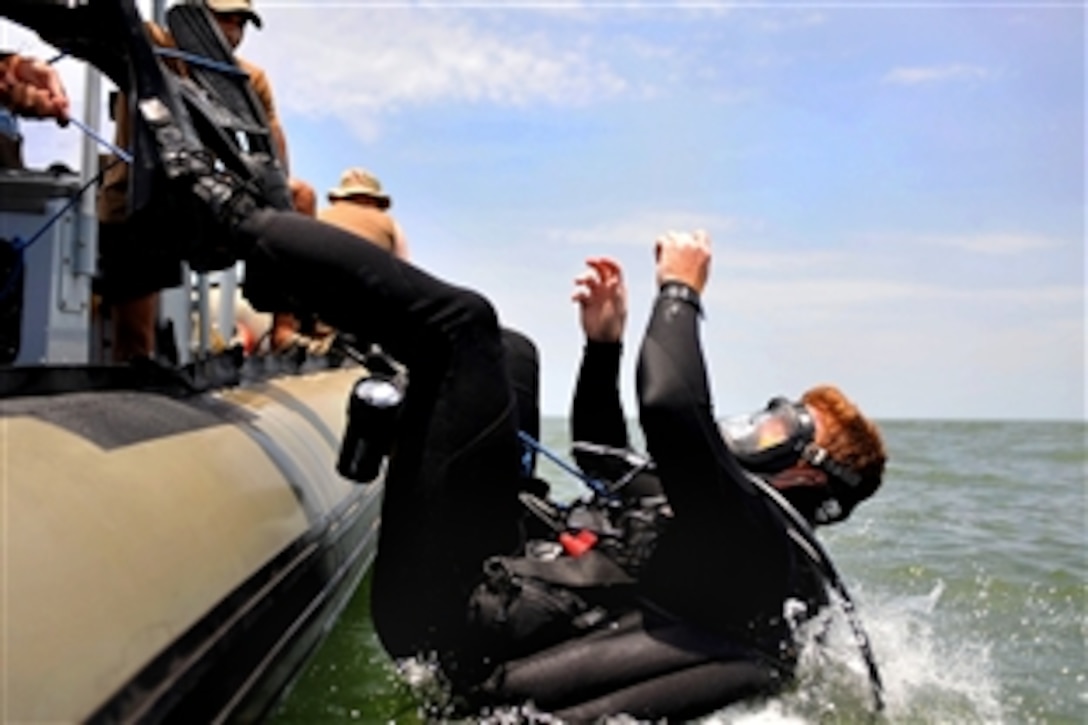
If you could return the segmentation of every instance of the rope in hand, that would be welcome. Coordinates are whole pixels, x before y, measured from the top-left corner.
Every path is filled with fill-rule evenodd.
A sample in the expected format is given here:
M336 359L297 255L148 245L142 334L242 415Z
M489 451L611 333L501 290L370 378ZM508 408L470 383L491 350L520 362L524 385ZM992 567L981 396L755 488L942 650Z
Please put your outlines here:
M49 219L26 241L17 236L8 243L17 256L16 260L3 285L0 289L0 301L4 301L11 293L24 266L24 252L43 237L47 231L80 201L82 197L91 187L100 182L105 172L121 161L130 164L134 161L132 154L111 142L85 124L71 115L67 120L78 129L114 154L116 158L92 177ZM223 63L204 57L171 48L155 48L155 53L162 56L176 58L228 74L248 77L248 73L235 66ZM69 56L68 52L62 52L47 61L50 66Z
M24 252L43 237L47 231L80 201L82 197L91 187L100 182L104 174L115 165L120 162L131 164L133 160L132 154L112 143L82 122L71 116L67 120L78 129L112 152L117 157L92 177L49 219L26 241L17 236L7 242L17 256L13 266L0 290L0 301L6 300L14 288L16 281L24 266ZM158 55L182 60L230 75L249 77L248 73L234 65L224 63L205 57L172 48L157 47L153 50ZM70 55L64 50L46 62L50 65L54 64Z

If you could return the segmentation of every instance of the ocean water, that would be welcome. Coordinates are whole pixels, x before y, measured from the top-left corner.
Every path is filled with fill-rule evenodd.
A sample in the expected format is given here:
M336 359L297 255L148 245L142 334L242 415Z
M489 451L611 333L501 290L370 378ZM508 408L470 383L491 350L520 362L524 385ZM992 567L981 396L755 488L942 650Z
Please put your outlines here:
M976 422L888 421L881 425L891 457L883 489L843 524L820 533L857 605L884 680L886 707L881 722L900 723L1088 723L1088 424L1081 422ZM370 625L367 598L370 583L365 581L330 636L271 720L282 725L309 723L414 723L426 721L419 707L424 698L397 672L382 650ZM869 681L842 614L831 613L829 647L809 650L795 688L774 700L729 708L704 719L705 723L808 723L871 722ZM545 460L540 471L563 496L581 495L578 481ZM565 454L567 437L564 419L546 419L542 439L552 450Z

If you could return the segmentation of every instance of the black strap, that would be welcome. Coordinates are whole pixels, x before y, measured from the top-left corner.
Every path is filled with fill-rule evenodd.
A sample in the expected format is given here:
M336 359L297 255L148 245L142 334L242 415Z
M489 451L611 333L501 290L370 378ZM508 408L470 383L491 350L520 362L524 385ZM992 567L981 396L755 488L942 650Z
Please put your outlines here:
M634 584L635 580L607 556L595 550L591 550L580 556L576 557L563 556L553 560L537 559L529 557L494 557L486 563L485 567L500 567L513 574L524 577L531 577L552 584L577 589L590 589Z
M275 155L274 145L270 137L266 115L245 74L229 74L196 64L188 64L188 75L203 88L214 95L235 117L227 125L252 137L249 144L249 149ZM173 7L167 12L167 21L172 35L179 49L208 59L224 66L237 67L237 62L218 29L211 20L209 11L204 6L181 4Z

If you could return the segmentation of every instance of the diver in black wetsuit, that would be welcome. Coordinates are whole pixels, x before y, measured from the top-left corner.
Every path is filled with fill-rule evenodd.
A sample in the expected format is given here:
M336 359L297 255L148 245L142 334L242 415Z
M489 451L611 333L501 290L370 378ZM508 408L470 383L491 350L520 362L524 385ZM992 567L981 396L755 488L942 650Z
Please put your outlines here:
M157 192L171 197L162 212L200 225L204 233L189 243L173 240L178 255L200 269L223 267L239 259L247 262L246 294L257 307L313 312L337 328L378 343L410 369L410 384L397 428L387 476L372 594L376 631L391 655L401 657L434 652L456 688L469 692L495 668L494 651L465 614L486 560L519 551L525 537L519 492L530 485L523 472L518 433L533 406L516 402L527 387L510 376L513 349L529 371L536 365L530 342L502 332L491 304L477 293L448 284L343 231L274 206L284 206L282 171L258 159L233 154L229 139L211 124L190 122L202 110L158 67L130 0L99 1L82 9L102 28L106 43L83 39L73 21L53 22L65 12L63 3L20 0L3 11L32 6L50 9L15 17L29 24L54 25L73 51L98 62L136 99L143 128L137 162L154 168ZM799 506L814 521L839 519L879 484L883 453L854 461L836 448L836 419L818 412L815 398L806 406L780 405L731 428L727 446L713 418L698 335L699 299L709 266L709 242L695 234L660 239L658 250L659 294L641 351L638 389L642 427L675 518L641 573L639 605L621 627L587 634L590 671L567 670L579 682L547 706L575 720L623 710L647 717L694 715L722 705L721 688L738 683L738 694L770 690L782 681L783 668L774 662L752 669L753 649L774 648L783 640L782 604L798 592L799 559L771 508L748 483L737 456L766 469L782 489L796 490ZM532 676L548 659L537 656L508 667L482 690L497 703L530 696L543 703L555 681ZM608 661L639 665L636 654L667 649L668 668L626 673L642 686L634 689L585 676ZM793 427L768 443L759 436L776 425ZM866 432L872 428L854 414L845 427ZM586 648L559 651L585 661Z
M655 602L713 630L743 634L749 640L762 629L774 641L780 634L782 601L820 601L821 586L803 583L805 571L768 501L755 494L743 468L760 470L813 525L840 520L880 485L885 455L878 431L835 389L824 385L805 394L802 411L783 403L759 416L759 426L747 417L729 419L721 426L715 422L698 334L701 288L708 274L710 258L709 240L705 235L667 235L658 240L658 282L661 288L640 353L638 376L639 416L656 471L676 517L643 572L641 586ZM616 382L623 325L623 293L619 267L612 261L591 259L592 272L578 280L587 345L571 415L573 439L590 440L621 448L629 447ZM816 417L812 440L794 442L785 430L798 412ZM751 445L739 427L750 427L749 436L778 436L764 443L764 451L738 450L739 445ZM804 458L816 455L816 443L830 453L820 466ZM781 447L777 460L768 453ZM802 457L802 444L810 451Z
M614 627L506 663L494 689L512 700L530 699L577 722L620 711L647 717L696 717L739 699L780 689L791 677L796 657L793 625L815 614L827 601L827 572L801 552L791 536L796 530L772 501L755 489L749 469L759 470L812 525L839 521L879 486L885 458L879 432L836 389L824 386L806 393L803 406L778 401L759 414L730 418L720 427L714 420L698 333L700 294L709 272L710 250L706 235L668 234L657 240L659 293L640 352L638 382L640 419L656 468L637 474L620 493L628 503L666 494L672 514L652 552L640 563L638 583L626 616ZM623 450L631 448L618 390L622 338L626 320L626 293L619 265L610 259L588 259L590 270L575 281L586 344L571 411L572 438ZM585 472L615 481L616 461L575 445L573 454ZM879 703L879 678L873 670L874 686Z

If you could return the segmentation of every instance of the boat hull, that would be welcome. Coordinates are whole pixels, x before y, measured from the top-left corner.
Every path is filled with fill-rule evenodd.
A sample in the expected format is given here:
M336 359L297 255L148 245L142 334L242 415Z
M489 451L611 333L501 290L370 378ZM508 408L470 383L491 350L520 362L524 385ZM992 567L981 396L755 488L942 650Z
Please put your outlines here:
M0 401L0 433L3 596L0 602L5 658L0 708L12 721L253 721L267 711L329 628L375 554L382 486L355 486L334 470L347 395L359 371L339 369L283 376L217 392L180 396L130 390L74 392L51 396L15 397Z

